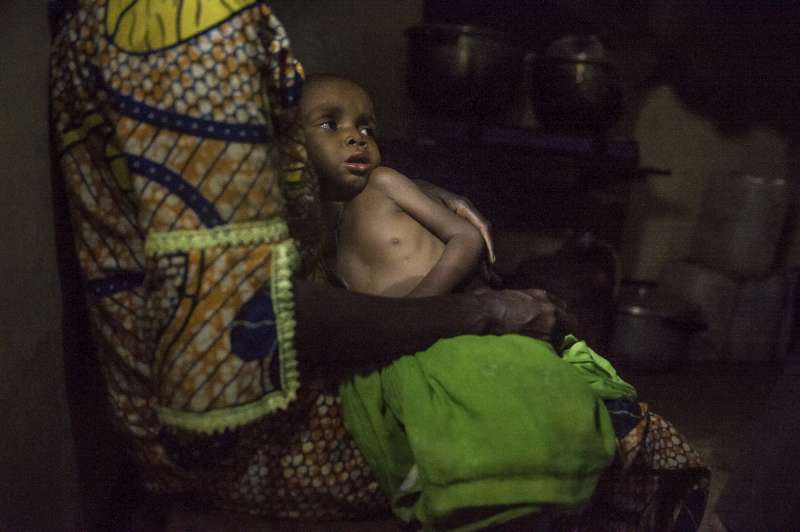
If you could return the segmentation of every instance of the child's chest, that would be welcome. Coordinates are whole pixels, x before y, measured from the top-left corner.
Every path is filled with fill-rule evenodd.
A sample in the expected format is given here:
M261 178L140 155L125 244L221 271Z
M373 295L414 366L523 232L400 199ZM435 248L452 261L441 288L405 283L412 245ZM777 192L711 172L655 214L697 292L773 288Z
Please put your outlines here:
M358 254L371 260L386 261L406 260L441 252L443 243L412 217L398 207L394 201L384 195L362 193L359 197L352 201L345 207L340 228L340 245L352 251L357 250Z

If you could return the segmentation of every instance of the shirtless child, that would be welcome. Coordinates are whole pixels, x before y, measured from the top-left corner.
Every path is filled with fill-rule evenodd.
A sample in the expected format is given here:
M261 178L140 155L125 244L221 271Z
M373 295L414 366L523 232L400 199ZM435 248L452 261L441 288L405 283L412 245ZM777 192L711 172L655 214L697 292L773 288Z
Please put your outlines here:
M401 297L425 297L451 292L475 272L485 248L481 234L471 223L428 196L411 180L397 171L380 165L381 157L375 138L376 122L371 99L364 89L350 81L328 75L310 76L304 87L300 110L310 162L318 171L322 199L333 202L342 202L337 231L336 272L343 283L352 291L377 295Z
M613 427L600 399L571 361L579 362L581 368L594 367L593 353L580 342L572 342L563 358L546 342L514 335L459 336L438 341L428 349L394 361L390 366L344 382L340 391L345 424L392 502L395 514L406 522L417 521L429 529L451 528L451 519L481 527L540 511L540 505L575 506L586 502L615 450ZM336 274L351 291L394 297L423 297L447 293L460 286L474 273L484 252L483 236L472 224L425 194L415 183L397 171L383 166L375 138L375 119L370 96L355 83L328 75L308 78L299 107L309 160L318 173L323 200L342 203L337 222ZM609 398L631 397L636 392L611 372L601 379L589 371L591 382L602 381ZM497 491L498 477L507 489Z

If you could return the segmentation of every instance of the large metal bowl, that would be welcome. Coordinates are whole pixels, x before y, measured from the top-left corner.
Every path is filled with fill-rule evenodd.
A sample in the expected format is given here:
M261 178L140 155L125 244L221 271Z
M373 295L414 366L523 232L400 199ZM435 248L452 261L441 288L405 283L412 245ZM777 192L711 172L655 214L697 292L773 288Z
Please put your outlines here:
M509 109L522 79L525 51L503 33L473 26L440 24L429 24L412 27L405 31L408 41L408 59L407 84L411 98L421 107L433 113L466 118L471 117L480 118Z
M548 129L556 131L590 133L600 133L608 129L621 114L623 101L620 82L613 66L608 59L604 47L595 36L583 37L568 35L552 43L543 55L533 63L530 82L531 103L538 120Z
M656 371L671 369L686 360L688 348L692 334L705 329L705 321L700 310L688 302L649 283L625 283L621 288L615 316L611 346L609 356L615 361L644 369Z

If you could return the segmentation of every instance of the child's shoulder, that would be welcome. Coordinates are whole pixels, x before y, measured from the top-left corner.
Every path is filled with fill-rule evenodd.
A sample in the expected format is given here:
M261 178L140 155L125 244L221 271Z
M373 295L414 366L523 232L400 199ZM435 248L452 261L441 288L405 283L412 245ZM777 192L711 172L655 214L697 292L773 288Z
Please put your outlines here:
M369 180L369 184L376 187L385 189L407 184L412 183L410 179L396 170L385 166L378 166L370 173Z

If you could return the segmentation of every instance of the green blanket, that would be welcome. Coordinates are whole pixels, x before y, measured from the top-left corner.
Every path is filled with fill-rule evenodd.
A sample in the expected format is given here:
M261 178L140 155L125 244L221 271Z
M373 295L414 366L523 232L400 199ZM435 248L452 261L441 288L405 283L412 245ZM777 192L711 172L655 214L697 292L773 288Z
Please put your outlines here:
M612 460L617 443L603 399L636 398L633 388L621 380L607 361L570 336L558 356L550 344L522 336L500 336L464 336L442 340L417 355L402 357L385 369L344 383L341 389L345 423L388 496L396 515L405 522L417 522L427 529L450 530L472 530L538 511L545 505L574 508L589 500L601 473Z

